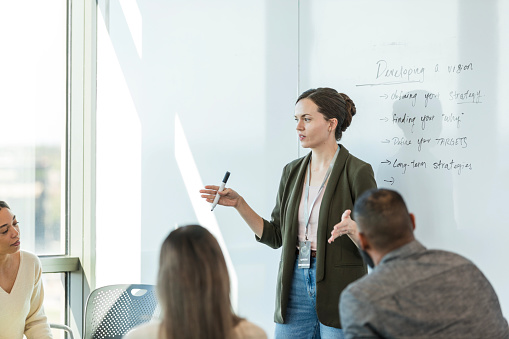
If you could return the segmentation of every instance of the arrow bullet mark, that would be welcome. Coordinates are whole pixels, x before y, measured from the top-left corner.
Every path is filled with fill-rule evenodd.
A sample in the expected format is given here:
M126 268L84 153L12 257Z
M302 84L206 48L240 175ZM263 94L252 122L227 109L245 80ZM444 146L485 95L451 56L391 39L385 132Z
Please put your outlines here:
M394 179L395 178L391 177L391 180L384 180L384 182L387 182L391 184L392 186L394 183Z

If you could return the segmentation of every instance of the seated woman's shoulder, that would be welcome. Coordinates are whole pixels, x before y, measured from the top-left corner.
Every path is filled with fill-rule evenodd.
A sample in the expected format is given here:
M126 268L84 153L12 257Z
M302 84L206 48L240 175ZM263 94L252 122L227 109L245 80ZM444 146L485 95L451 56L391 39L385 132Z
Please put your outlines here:
M123 339L157 339L158 337L160 322L156 321L152 321L138 326L129 331L126 335L124 335Z
M37 261L39 260L37 256L33 253L28 251L22 250L20 251L23 256L23 257L28 258L31 260L37 260Z
M21 250L20 253L23 259L24 265L30 264L30 266L36 266L34 267L39 268L42 266L39 258L36 254L23 250Z
M264 330L260 327L244 319L240 321L238 325L234 329L234 333L233 338L238 339L266 339L267 336Z

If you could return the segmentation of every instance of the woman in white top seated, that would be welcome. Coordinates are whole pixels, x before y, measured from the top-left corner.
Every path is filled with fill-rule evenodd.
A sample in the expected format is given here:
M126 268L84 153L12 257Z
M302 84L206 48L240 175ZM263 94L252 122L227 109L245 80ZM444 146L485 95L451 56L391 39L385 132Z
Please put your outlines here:
M136 339L215 338L219 339L256 338L266 338L265 332L259 327L235 315L232 310L230 299L230 283L226 263L218 242L209 231L199 225L189 225L173 230L162 244L157 286L159 301L162 311L162 321L148 323L136 328L127 334L123 339Z
M29 339L47 339L52 337L43 308L44 293L41 278L42 273L40 260L34 254L20 250L20 227L15 215L11 211L9 206L4 201L0 201L0 339L22 339L24 334Z

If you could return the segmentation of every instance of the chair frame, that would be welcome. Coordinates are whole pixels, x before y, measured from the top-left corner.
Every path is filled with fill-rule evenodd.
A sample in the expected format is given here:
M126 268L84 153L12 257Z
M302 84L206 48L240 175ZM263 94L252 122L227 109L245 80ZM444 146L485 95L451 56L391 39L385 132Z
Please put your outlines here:
M74 335L72 329L69 327L65 325L61 324L49 323L50 328L63 330L69 334L70 338L70 339L74 339Z

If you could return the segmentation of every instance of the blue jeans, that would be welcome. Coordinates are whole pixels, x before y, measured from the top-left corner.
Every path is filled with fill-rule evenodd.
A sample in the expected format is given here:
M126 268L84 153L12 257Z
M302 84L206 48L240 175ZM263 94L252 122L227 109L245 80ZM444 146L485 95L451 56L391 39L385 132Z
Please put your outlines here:
M276 324L275 331L275 339L315 339L344 338L342 329L326 326L319 322L316 311L316 258L311 258L311 267L307 269L298 268L298 259L295 263L293 278L286 313L285 324Z

